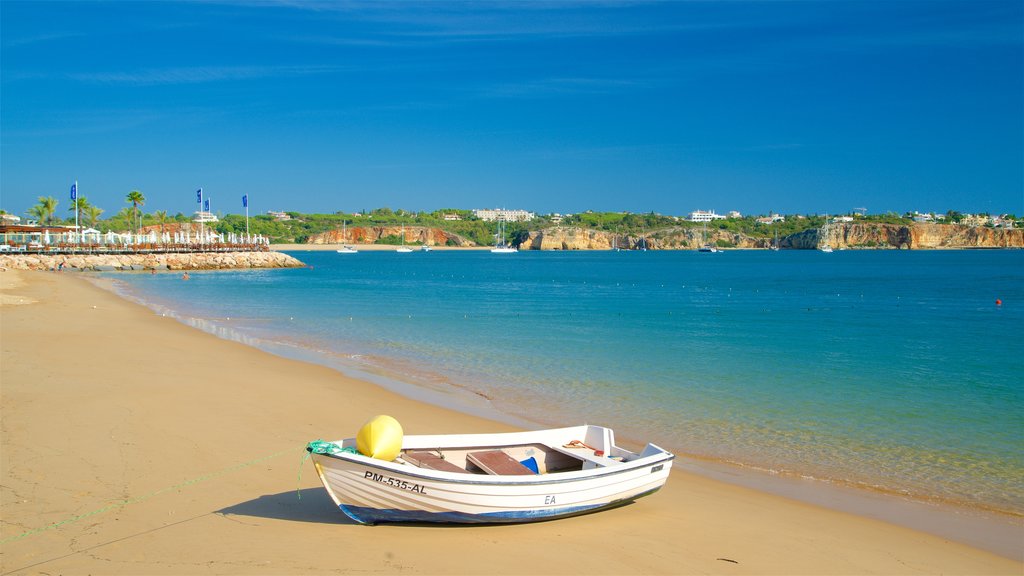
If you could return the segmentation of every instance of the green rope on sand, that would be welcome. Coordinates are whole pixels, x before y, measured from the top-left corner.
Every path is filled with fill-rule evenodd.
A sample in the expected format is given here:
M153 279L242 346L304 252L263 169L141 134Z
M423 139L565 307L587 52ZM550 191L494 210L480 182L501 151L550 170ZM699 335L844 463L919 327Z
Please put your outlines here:
M302 468L305 462L312 453L325 454L349 453L356 454L360 453L355 448L349 447L343 447L333 442L329 442L318 439L308 443L306 447L306 453L301 460L298 472L297 491L298 498L301 502L301 478Z

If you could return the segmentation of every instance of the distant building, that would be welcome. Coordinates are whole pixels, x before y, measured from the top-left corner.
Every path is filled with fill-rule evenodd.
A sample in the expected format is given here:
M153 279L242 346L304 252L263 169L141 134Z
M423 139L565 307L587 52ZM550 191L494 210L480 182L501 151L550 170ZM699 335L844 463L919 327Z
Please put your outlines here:
M756 219L756 222L760 224L772 224L776 222L785 222L785 216L777 214L772 214L765 217L760 217Z
M991 218L986 215L973 215L967 214L962 217L960 223L969 226L983 226L991 222Z
M282 211L268 211L267 214L272 217L276 221L284 221L291 220L291 216Z
M1016 222L1012 219L1007 217L1008 215L1004 214L992 219L992 223L994 227L1007 228L1014 228Z
M443 215L443 220L448 221L461 221L461 217L459 214L455 213L447 213Z
M215 222L219 221L216 215L211 212L207 211L198 211L194 213L193 222L198 223L206 223Z
M832 222L838 223L841 222L851 222L853 221L853 217L849 216L837 216L832 219Z
M556 213L551 213L548 218L551 222L555 224L559 224L563 221L564 217L560 214Z
M21 222L21 218L13 214L0 214L0 223L8 225L16 225Z
M740 219L744 216L738 211L733 210L728 213L728 218L735 219Z
M496 221L500 220L510 222L529 221L535 219L535 213L522 210L490 209L473 209L474 216L485 221Z
M717 214L713 211L704 211L698 210L690 213L689 220L693 222L708 222L720 219L726 219L726 216Z

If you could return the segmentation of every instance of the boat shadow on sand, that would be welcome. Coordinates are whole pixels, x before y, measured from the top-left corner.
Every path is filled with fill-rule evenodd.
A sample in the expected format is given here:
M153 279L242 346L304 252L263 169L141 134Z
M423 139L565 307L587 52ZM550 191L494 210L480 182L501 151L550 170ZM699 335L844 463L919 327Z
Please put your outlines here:
M223 516L244 516L315 523L350 525L359 525L355 521L351 520L336 507L323 488L308 488L297 491L291 490L277 494L265 495L215 511Z

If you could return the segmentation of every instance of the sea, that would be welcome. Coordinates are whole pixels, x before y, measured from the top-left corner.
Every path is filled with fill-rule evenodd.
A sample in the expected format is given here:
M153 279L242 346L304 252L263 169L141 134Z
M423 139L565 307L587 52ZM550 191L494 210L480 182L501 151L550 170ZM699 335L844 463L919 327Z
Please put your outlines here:
M613 427L620 442L638 447L649 441L692 459L1009 515L1019 522L1024 512L1024 250L898 251L894 250L800 251L606 251L493 253L437 250L429 252L364 251L354 255L324 251L292 252L307 268L194 272L186 282L179 273L108 274L123 295L198 328L278 354L326 365L427 401L537 427L593 423ZM359 423L341 423L323 435L353 436Z

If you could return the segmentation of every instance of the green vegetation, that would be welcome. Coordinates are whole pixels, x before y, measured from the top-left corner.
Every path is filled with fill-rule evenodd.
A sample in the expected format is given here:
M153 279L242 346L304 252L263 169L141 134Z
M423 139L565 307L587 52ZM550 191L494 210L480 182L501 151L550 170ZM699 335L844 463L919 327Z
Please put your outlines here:
M495 244L496 223L479 220L470 210L448 208L427 212L414 212L384 207L361 213L305 214L289 211L290 220L278 220L266 214L249 217L248 227L250 234L268 237L275 243L306 243L312 235L343 228L404 225L437 228L481 245ZM533 232L554 226L577 227L636 237L644 236L661 240L671 240L684 247L690 244L685 235L699 234L705 225L680 218L652 213L598 212L589 211L564 217L561 222L549 216L540 216L529 222L506 222L506 240L512 244L520 244ZM40 197L37 204L28 211L28 215L46 224L73 223L77 207L81 224L101 230L134 231L142 227L191 222L191 216L180 213L170 216L165 210L147 214L141 210L147 200L140 191L134 190L126 195L127 206L106 219L100 219L105 210L90 204L86 198L80 197L69 210L72 216L63 220L55 215L58 201L51 197ZM759 223L756 216L718 220L706 224L708 231L723 231L756 239L782 238L825 225L826 217L818 215L787 215L785 221L768 224ZM229 213L208 227L220 233L245 234L246 217ZM854 222L906 225L913 223L913 215L889 213L876 215L854 215ZM960 222L964 214L951 210L945 214L947 222ZM379 239L382 244L401 244L398 235ZM718 240L719 247L732 247L735 242ZM458 243L450 238L449 245Z

